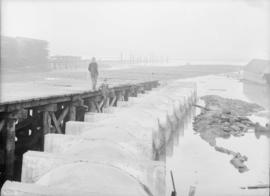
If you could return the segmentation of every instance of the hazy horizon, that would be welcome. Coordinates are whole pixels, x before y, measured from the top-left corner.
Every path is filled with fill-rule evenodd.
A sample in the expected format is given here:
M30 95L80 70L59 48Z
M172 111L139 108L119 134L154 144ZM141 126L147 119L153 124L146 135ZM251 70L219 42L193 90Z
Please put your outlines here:
M158 56L180 59L184 62L232 62L245 63L254 58L269 59L270 51L269 43L270 27L269 29L270 3L266 0L259 0L255 1L249 0L219 0L215 1L207 0L199 1L195 0L155 1L86 1L60 0L56 1L2 0L2 35L9 36L19 36L47 40L49 44L50 55L72 55L87 58L94 56L102 58L120 58L120 54L128 59L130 55L139 56Z

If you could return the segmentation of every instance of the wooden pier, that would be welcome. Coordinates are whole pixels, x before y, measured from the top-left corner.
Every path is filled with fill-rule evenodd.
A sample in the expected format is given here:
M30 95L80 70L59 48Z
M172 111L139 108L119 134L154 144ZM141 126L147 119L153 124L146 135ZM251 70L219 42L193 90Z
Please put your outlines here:
M117 106L117 101L122 100L127 101L131 96L136 97L138 93L143 93L159 85L158 81L151 81L142 83L118 86L111 88L105 85L98 91L89 91L78 93L69 94L46 97L8 102L0 103L0 173L1 181L0 185L6 180L20 180L22 154L28 150L43 150L43 145L44 135L48 133L53 133L64 134L65 130L65 123L70 120L83 121L85 112L103 112L103 109L109 106Z

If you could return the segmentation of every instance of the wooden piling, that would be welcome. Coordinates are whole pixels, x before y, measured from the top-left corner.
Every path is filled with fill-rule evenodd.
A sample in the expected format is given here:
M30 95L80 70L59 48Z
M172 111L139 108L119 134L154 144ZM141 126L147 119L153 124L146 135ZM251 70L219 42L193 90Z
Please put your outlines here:
M44 111L43 114L43 135L46 135L44 134L50 133L50 128L51 124L49 115L49 111Z
M111 106L116 106L117 102L117 96L116 96L112 97L112 98L110 102L110 106L113 107Z
M71 121L75 121L76 119L76 106L73 104L75 103L71 103L69 107L69 120Z
M69 111L69 109L67 106L62 112L59 117L58 120L58 122L60 125L65 118Z
M90 107L89 111L92 112L96 112L96 106L94 100L90 100L90 105L89 103Z
M5 120L4 119L0 121L0 133L2 131L5 124Z
M47 105L46 105L40 108L41 111L43 111L43 133L44 135L51 132L51 123L52 119L50 113L52 113L56 111L57 111L57 104L49 104Z
M62 133L62 131L59 125L59 123L54 113L53 112L49 112L51 118L54 124L56 132L58 133Z
M13 180L14 174L14 170L15 152L15 125L16 119L8 117L6 120L6 140L5 159L5 173L6 179L11 180Z
M129 100L130 92L129 90L125 90L124 95L124 101L128 101Z
M5 120L6 122L4 126L4 130L6 138L5 147L5 175L6 179L13 180L14 176L14 171L15 151L15 144L16 132L15 125L16 121L20 118L25 117L25 110L21 109L20 110L16 110L12 112L6 114Z

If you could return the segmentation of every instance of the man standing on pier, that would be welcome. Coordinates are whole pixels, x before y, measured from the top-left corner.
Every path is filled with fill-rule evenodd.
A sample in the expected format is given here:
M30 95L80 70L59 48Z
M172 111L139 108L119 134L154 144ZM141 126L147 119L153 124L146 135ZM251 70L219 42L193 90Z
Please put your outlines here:
M95 92L96 88L98 75L98 65L96 61L95 57L93 57L91 62L88 67L89 73L90 71L90 75L92 82L92 88Z

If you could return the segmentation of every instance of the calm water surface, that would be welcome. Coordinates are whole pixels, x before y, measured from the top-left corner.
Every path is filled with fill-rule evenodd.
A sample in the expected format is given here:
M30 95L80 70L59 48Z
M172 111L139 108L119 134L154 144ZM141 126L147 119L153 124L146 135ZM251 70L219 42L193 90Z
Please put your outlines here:
M198 108L196 111L191 111L189 115L183 122L174 138L168 146L167 153L167 195L169 195L172 188L171 180L168 171L173 170L177 193L179 195L188 195L191 186L195 187L195 196L232 196L245 195L264 196L269 195L269 189L245 190L239 188L242 187L264 184L269 184L269 139L264 135L258 137L250 130L251 133L247 133L242 137L234 137L232 135L229 139L217 138L217 146L223 147L240 153L248 157L246 164L250 171L243 173L239 173L230 163L232 156L217 151L212 147L195 132L192 127L192 118L200 112ZM244 84L235 79L219 75L221 76L213 76L201 77L190 80L197 82L198 96L213 94L229 98L234 98L257 103L269 110L269 99L270 101L269 91L263 87L259 88L255 85ZM259 117L255 114L251 118L254 122L259 122L264 125L266 122L270 122L268 117Z

